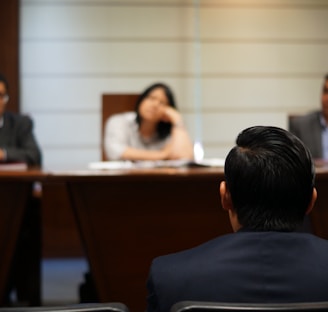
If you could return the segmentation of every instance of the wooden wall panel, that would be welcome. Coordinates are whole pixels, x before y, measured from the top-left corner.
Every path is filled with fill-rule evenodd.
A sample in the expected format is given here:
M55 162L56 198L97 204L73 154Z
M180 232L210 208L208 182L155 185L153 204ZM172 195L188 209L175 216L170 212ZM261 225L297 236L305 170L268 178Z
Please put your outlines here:
M19 111L19 88L20 84L19 73L19 26L19 0L2 0L0 3L0 10L1 14L0 23L1 34L0 53L0 72L5 75L8 81L10 89L9 91L10 99L8 105L8 109L15 111Z

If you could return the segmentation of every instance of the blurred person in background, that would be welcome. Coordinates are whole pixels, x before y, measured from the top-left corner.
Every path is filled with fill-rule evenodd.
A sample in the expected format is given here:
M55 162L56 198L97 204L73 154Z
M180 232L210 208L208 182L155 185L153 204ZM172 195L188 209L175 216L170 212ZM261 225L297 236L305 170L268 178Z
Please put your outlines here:
M324 78L321 99L321 109L307 114L303 116L294 116L290 118L289 123L289 130L302 140L307 147L309 148L313 158L318 161L322 160L328 162L328 73Z
M109 160L154 160L177 159L193 159L193 148L192 143L183 122L182 115L178 112L173 93L169 87L162 83L155 83L148 87L139 97L136 103L134 112L129 112L113 115L107 121L105 127L105 139L104 144L106 155Z
M23 162L30 166L41 166L41 152L33 133L33 121L27 116L10 112L6 110L9 99L9 87L6 78L0 74L0 162Z

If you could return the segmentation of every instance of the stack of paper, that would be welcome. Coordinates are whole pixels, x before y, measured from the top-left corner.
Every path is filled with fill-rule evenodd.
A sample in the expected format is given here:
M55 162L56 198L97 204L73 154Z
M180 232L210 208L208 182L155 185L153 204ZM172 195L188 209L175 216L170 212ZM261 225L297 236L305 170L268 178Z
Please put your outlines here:
M200 161L188 160L169 160L147 161L134 161L136 162L128 161L109 161L93 162L88 165L88 169L99 170L107 170L122 169L145 168L165 168L165 167L169 168L190 167L223 167L226 159L216 158L207 158L209 159L198 160Z

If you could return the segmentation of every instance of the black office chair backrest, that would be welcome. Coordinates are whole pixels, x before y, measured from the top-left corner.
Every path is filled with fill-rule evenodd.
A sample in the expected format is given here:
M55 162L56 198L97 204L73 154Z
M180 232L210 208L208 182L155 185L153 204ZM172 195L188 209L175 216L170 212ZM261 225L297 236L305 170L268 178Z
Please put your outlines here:
M315 302L295 303L273 304L255 304L237 303L215 302L188 301L182 301L173 305L170 312L214 312L218 311L223 312L239 312L248 311L265 312L269 311L290 312L295 312L300 311L304 312L317 311L328 311L328 302Z
M111 302L109 303L84 303L65 306L61 306L31 307L1 307L0 312L129 312L128 308L125 304L118 302Z

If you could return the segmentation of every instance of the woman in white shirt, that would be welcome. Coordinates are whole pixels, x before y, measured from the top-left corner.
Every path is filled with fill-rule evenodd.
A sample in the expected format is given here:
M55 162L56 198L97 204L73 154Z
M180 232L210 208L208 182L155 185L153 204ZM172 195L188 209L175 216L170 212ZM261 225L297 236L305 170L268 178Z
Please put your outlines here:
M105 149L108 160L154 160L177 159L193 159L193 149L191 140L183 124L182 116L177 110L173 94L169 87L162 83L155 83L147 88L140 96L136 102L135 111L114 115L107 120L105 127Z

